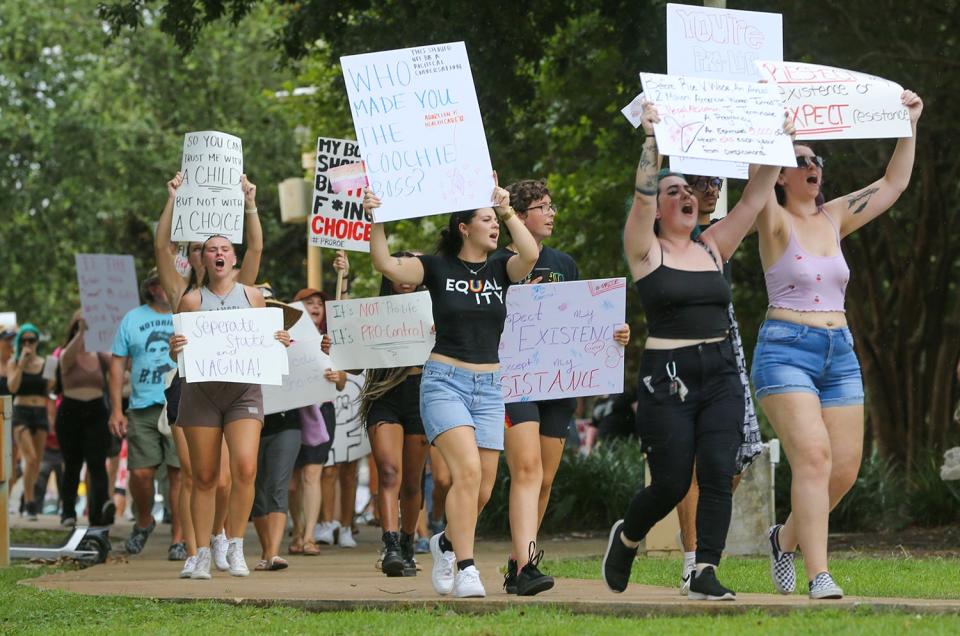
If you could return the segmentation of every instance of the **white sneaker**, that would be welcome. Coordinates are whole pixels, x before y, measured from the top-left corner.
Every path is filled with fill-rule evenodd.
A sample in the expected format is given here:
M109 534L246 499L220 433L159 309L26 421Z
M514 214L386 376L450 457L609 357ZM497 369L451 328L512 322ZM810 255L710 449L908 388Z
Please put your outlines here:
M330 522L322 522L316 525L314 533L314 540L318 543L329 545L334 545L335 541L335 531L341 527L338 521L332 521Z
M338 545L342 548L356 548L357 544L353 537L351 527L341 527L338 536Z
M217 569L221 571L226 571L231 568L227 560L228 544L228 540L224 532L219 533L221 534L211 536L211 548L213 561Z
M198 549L193 570L190 575L190 578L196 580L207 580L211 579L210 569L211 565L211 550L207 547L202 547Z
M244 577L250 575L243 553L243 538L228 540L227 559L229 566L229 571L230 575Z
M182 570L179 575L179 578L184 579L190 578L195 569L197 561L197 556L191 556L186 559Z
M695 563L689 563L685 560L683 564L681 579L680 593L683 597L688 595L693 574L696 568Z
M478 570L475 566L469 566L463 570L457 570L455 577L455 581L453 591L453 595L458 598L480 598L485 597L485 590L482 584Z
M441 551L439 544L442 533L439 533L432 536L430 540L430 549L433 560L433 565L431 578L435 591L439 594L444 595L449 594L453 589L455 584L456 554L452 551Z

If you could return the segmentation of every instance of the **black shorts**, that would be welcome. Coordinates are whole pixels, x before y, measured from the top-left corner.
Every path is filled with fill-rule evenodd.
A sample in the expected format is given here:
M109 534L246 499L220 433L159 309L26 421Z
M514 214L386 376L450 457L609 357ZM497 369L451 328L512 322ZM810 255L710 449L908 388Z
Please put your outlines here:
M178 372L173 378L170 386L165 388L164 391L168 421L169 425L175 425L178 417L182 386L182 380Z
M576 398L563 398L552 400L509 403L505 405L505 424L508 429L516 424L533 421L539 423L539 433L543 436L562 439L567 439L577 403Z
M43 431L48 433L50 429L46 406L30 406L14 405L13 408L12 420L13 424L12 428L25 427L32 434Z
M325 465L329 457L329 453L332 446L336 427L336 421L335 408L332 402L326 402L321 405L321 410L329 437L328 441L315 446L301 445L300 449L295 462L295 468L301 468L306 465L314 464Z
M405 435L426 435L420 413L420 387L422 375L417 374L409 376L400 384L392 389L371 405L366 418L367 427L383 422L401 424Z

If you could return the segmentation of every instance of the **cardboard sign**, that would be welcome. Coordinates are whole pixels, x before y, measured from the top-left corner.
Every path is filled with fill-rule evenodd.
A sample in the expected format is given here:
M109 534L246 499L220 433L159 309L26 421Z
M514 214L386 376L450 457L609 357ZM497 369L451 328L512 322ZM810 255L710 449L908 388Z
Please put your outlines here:
M755 60L783 60L782 15L773 13L733 10L671 3L667 5L667 74L674 75L749 81L758 81L760 77L754 65ZM670 169L687 174L747 179L748 163L735 163L675 156L670 159Z
M363 188L367 183L365 168L360 156L360 147L355 141L320 137L317 141L316 162L313 202L310 223L310 241L312 245L327 248L369 252L370 227L372 219L365 213L362 206ZM337 174L345 169L347 174Z
M0 312L0 331L5 330L14 330L18 325L16 312Z
M432 306L428 291L405 294L331 302L327 303L329 333L332 339L331 356L335 369L365 369L386 368L421 365L426 361L435 343L435 335L432 331L433 323Z
M213 235L222 235L235 244L243 243L244 199L241 184L243 172L243 157L241 139L232 135L214 131L188 132L184 139L181 169L183 173L183 182L176 192L171 237L173 241L202 241Z
M179 357L180 374L187 382L221 381L279 386L288 363L285 346L275 339L275 333L283 328L282 310L278 308L255 308L231 310L178 313L173 316L175 333L187 336L187 343Z
M302 301L296 301L287 304L303 312L299 320L287 331L293 341L312 340L323 336L314 324Z
M820 65L765 60L756 62L756 66L765 79L776 83L797 130L797 139L858 139L911 137L912 133L908 109L901 103L902 85L867 74Z
M140 299L133 256L127 255L91 254L75 254L75 259L82 312L88 328L84 336L84 346L88 352L111 352L114 337L124 315L140 305Z
M490 158L466 50L463 42L451 43L340 57L357 137L366 166L371 189L382 199L382 206L373 212L378 223L489 206L494 185Z
M336 415L336 427L326 466L360 460L370 454L371 450L369 439L364 425L359 416L359 396L365 380L364 374L356 375L348 374L346 385L343 391L339 392L334 400Z
M623 391L624 361L624 348L613 340L613 332L625 321L626 283L624 277L547 284L510 286L507 296L507 316L499 347L501 381L505 403L618 393Z
M324 378L324 372L331 367L330 359L320 348L321 338L318 336L312 340L294 342L287 350L290 374L283 376L282 386L262 386L264 413L271 414L333 400L337 395L335 384Z
M783 133L784 108L779 89L773 84L769 84L640 73L647 98L657 105L661 121L655 127L658 148L663 155L729 160L746 160L750 163L796 167L796 162L790 137Z

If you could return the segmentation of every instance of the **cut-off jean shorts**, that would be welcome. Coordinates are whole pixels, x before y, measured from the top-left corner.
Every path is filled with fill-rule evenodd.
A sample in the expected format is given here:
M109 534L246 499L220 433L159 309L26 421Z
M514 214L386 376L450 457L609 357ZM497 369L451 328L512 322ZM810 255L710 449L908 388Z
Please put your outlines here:
M761 326L753 360L751 377L758 399L768 395L801 392L811 393L818 396L823 408L863 404L864 394L860 365L855 352L852 334L847 327L831 329L818 328L780 320L766 320Z
M499 372L475 372L428 359L423 369L420 391L420 412L425 432L431 445L440 434L466 424L474 428L477 446L484 449L503 450L504 428L504 405Z

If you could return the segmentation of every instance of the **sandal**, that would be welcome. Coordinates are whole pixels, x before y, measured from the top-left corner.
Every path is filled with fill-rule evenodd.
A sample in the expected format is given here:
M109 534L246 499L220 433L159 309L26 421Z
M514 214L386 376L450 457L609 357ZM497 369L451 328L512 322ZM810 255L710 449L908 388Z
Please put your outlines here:
M288 549L288 553L292 555L299 555L304 554L304 545L302 539L293 539L289 545Z
M302 554L306 556L316 556L321 554L321 548L313 541L304 541L302 548Z
M273 556L269 563L269 570L274 571L281 570L287 568L289 564L286 560L278 556Z
M261 558L255 568L255 571L266 571L270 570L270 562Z

